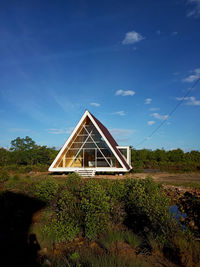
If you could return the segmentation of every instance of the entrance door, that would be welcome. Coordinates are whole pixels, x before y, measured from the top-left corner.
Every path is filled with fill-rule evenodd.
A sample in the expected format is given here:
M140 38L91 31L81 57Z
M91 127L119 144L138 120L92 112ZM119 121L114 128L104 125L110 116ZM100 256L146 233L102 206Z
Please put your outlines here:
M95 164L96 156L96 149L88 149L84 148L83 151L84 167L87 168L91 168L89 167L93 168L97 165Z

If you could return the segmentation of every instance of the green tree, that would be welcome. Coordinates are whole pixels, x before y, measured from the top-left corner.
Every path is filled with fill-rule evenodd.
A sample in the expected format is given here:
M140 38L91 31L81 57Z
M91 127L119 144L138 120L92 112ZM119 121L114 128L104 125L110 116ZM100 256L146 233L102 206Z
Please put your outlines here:
M36 144L35 141L34 141L28 136L24 137L26 138L22 138L18 137L15 139L11 141L11 151L25 151L36 148Z
M174 162L179 162L184 160L184 154L183 150L179 149L173 149L175 150L168 151L168 157L169 161Z
M158 149L154 151L154 156L155 160L159 162L166 161L167 159L167 155L165 150L163 148L162 150Z
M48 148L45 146L38 146L30 137L26 136L27 137L23 138L18 137L15 139L11 141L11 163L23 165L32 165L36 164L49 165L55 157L57 153L56 149L54 147L52 148Z
M10 152L4 148L0 148L0 166L4 166L8 164L9 160Z

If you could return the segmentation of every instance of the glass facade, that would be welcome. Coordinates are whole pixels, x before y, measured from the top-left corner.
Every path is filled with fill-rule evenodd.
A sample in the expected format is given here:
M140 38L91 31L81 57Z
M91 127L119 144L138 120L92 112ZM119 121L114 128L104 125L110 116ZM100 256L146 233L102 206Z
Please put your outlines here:
M106 167L122 168L122 167L96 128L87 116L79 128L76 133L59 159L55 167L62 167L66 168L75 167L79 168L81 167L85 168Z

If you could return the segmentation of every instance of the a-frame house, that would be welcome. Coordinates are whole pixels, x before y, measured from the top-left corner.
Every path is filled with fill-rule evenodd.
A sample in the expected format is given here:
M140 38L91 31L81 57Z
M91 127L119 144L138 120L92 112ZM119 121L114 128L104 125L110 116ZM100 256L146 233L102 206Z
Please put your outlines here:
M86 110L79 122L49 168L49 172L77 172L81 175L88 175L93 176L97 172L114 172L118 173L127 172L132 169L131 162L130 147L126 146L120 147L116 142L105 126L97 119L87 110Z

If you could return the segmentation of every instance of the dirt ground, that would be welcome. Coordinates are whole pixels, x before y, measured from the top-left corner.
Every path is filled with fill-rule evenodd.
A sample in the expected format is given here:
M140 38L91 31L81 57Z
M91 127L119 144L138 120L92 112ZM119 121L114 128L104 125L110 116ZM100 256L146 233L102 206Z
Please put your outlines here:
M161 182L200 182L200 173L170 173L161 172L157 173L154 173L150 174L155 180ZM143 178L144 178L148 176L149 174L145 173L137 173L130 176L134 177Z
M198 184L200 188L200 172L182 173L177 173L157 172L143 172L141 173L130 173L122 175L105 175L96 175L95 178L99 179L103 178L104 179L123 179L127 178L142 179L147 178L145 177L150 176L156 181L162 183L173 184L177 184L182 185L187 184L189 185L191 183ZM62 174L58 175L52 174L48 172L34 172L29 174L32 177L36 177L40 176L41 178L43 177L47 177L47 176L56 178L58 181L62 181L66 179L67 178L67 174Z
M96 178L103 178L116 179L133 178L138 179L136 178L143 179L149 176L153 177L154 180L158 182L175 183L200 183L200 172L186 173L171 173L163 172L147 173L143 172L145 173L132 173L120 176L121 175L96 175Z

